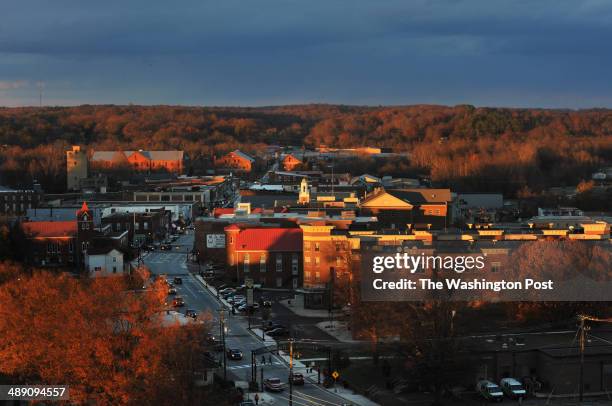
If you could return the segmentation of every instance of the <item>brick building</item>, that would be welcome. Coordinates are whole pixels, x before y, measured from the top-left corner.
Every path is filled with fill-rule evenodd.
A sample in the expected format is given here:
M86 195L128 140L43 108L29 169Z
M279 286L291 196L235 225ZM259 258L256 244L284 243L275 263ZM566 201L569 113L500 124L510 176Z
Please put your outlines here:
M127 169L142 172L147 172L163 170L173 173L182 173L184 168L184 162L185 156L183 151L147 151L140 150L136 151L95 151L90 160L91 170L98 171Z
M76 219L71 221L45 221L23 222L21 228L25 242L24 246L26 262L39 266L74 267L78 269L84 265L86 253L96 234L92 213L84 202L82 206L76 213Z
M170 213L163 209L152 209L146 212L135 212L131 213L125 212L116 212L101 218L102 226L109 225L112 231L117 232L128 231L129 240L139 243L144 243L164 239L169 231L171 222Z
M386 228L403 230L410 228L444 229L451 223L449 206L452 200L450 189L417 189L400 189L390 190L378 189L364 198L360 203L360 208L363 215L377 216L379 223Z
M298 289L302 284L303 263L302 258L302 230L298 228L260 227L251 227L234 224L225 228L225 236L227 260L227 270L228 276L236 277L239 283L243 283L245 278L252 278L254 282L268 288Z
M335 230L335 226L322 223L305 224L299 225L303 232L303 246L304 268L303 286L305 291L304 302L305 306L311 308L328 308L332 296L342 296L341 291L346 291L350 286L352 275L351 269L352 265L352 246L347 232ZM333 300L334 304L338 304L339 300ZM349 299L343 297L343 302ZM335 287L336 292L332 291Z
M26 214L28 209L32 209L37 208L41 199L41 193L31 189L23 189L17 190L0 186L0 215L6 215L21 216Z
M250 172L253 168L253 164L255 163L255 159L247 154L239 150L235 150L230 152L222 157L215 160L215 166L219 168L228 169L240 172Z
M286 171L292 171L303 163L302 161L292 154L287 154L282 158L281 163L282 168Z

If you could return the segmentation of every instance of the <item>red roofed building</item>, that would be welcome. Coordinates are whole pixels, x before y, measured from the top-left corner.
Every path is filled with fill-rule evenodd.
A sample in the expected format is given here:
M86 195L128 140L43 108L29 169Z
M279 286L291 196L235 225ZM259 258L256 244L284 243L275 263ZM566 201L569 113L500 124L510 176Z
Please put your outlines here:
M108 252L112 248L122 249L126 248L129 242L127 232L111 234L95 230L94 225L93 213L88 207L85 202L75 214L75 221L29 221L21 223L25 261L29 264L40 267L55 267L84 270L89 250L98 246L104 245Z
M253 279L255 284L260 284L264 287L296 289L302 285L302 272L303 268L302 253L303 248L302 237L302 230L298 228L260 227L251 227L234 224L225 228L228 272L229 276L237 277L239 282L243 283L246 277Z
M81 267L84 263L84 255L95 232L92 213L85 202L76 213L76 219L72 221L43 221L25 222L20 225L25 241L26 260L37 266Z

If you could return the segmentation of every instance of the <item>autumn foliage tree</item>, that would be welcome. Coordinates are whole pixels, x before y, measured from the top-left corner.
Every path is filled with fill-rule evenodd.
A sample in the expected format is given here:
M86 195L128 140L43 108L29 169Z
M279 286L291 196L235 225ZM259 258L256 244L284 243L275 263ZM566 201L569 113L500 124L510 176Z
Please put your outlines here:
M206 328L205 324L173 325L163 321L165 291L161 283L152 285L145 291L129 291L123 278L99 278L91 280L79 280L65 274L58 275L45 272L35 272L30 276L21 274L17 280L14 268L1 264L5 277L0 289L0 373L9 376L17 383L32 384L66 384L70 386L71 401L78 403L91 403L100 405L205 404L205 399L194 385L194 373L201 370L201 355Z

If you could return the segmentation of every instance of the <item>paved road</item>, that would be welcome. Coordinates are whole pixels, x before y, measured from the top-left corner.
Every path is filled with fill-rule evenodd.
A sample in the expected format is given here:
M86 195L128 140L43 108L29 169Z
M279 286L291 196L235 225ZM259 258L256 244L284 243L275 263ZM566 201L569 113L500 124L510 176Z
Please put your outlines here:
M208 314L211 319L211 331L219 339L220 333L219 311L221 304L195 277L188 272L187 255L193 245L193 231L189 231L174 244L181 248L168 251L154 251L144 256L144 262L150 269L153 274L164 274L175 276L181 276L183 281L182 285L176 285L177 293L185 299L186 305L184 309L193 309L202 315ZM226 337L226 348L240 348L244 354L243 360L237 361L228 360L228 378L243 381L251 381L251 369L250 365L251 351L262 347L262 341L254 336L248 329L248 320L246 316L235 315L225 312L226 323L228 330ZM339 405L346 401L312 382L307 382L305 386L296 388L294 392L294 406ZM266 357L266 364L261 366L261 357L258 357L258 380L261 379L261 368L263 367L263 378L277 377L286 382L288 375L288 367L278 356L271 354ZM278 394L271 394L275 400L275 405L288 405L288 390ZM271 356L272 364L268 363Z

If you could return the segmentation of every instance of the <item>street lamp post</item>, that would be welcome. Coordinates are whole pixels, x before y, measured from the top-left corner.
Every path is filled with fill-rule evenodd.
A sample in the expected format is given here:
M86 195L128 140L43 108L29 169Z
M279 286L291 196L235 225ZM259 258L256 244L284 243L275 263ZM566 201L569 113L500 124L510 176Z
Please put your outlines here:
M289 367L290 365L289 372L289 406L293 406L293 339L289 339L289 348L290 360Z

